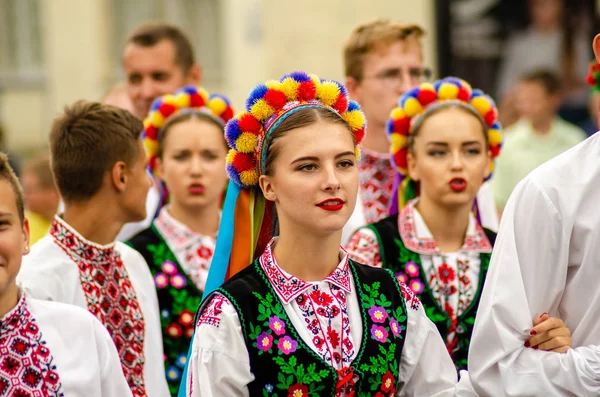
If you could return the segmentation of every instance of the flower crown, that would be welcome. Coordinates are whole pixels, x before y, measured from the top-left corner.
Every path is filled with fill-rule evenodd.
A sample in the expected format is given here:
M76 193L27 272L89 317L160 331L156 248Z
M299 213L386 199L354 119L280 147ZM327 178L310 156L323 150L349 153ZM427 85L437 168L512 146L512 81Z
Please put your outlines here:
M496 159L501 150L503 139L501 124L497 121L498 112L494 101L480 90L473 90L467 82L458 78L449 77L432 83L423 83L405 94L399 99L398 106L393 109L386 125L386 131L391 142L392 161L398 172L404 176L408 173L407 157L408 153L408 137L423 120L425 115L433 109L446 104L458 104L470 110L478 116L487 129L488 143L492 160ZM494 169L494 161L490 165L490 176Z
M595 93L600 93L600 64L594 61L595 62L590 63L589 70L587 78L587 82L592 88L592 92Z
M224 126L234 116L234 110L231 105L229 100L226 96L218 94L209 94L203 87L190 86L186 86L176 91L174 94L169 94L155 99L147 116L144 121L144 129L142 137L149 161L149 168L154 173L159 145L158 138L160 131L165 125L168 120L183 111L188 112L192 111L205 113L216 121Z
M339 82L332 80L324 80L314 75L298 71L283 76L280 81L272 80L257 86L251 91L246 101L246 111L241 112L228 122L225 128L226 139L231 149L227 157L227 171L231 179L242 188L250 188L258 183L259 176L264 172L264 163L269 136L269 132L274 130L287 116L303 108L325 108L340 115L346 122L354 133L357 144L361 142L365 134L366 125L365 118L357 103L349 99L346 88Z

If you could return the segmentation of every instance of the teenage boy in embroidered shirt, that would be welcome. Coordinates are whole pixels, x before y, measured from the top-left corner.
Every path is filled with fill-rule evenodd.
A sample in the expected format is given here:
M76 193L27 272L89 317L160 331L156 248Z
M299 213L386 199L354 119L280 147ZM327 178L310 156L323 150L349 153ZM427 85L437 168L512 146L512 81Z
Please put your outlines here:
M0 153L0 358L0 395L4 397L41 396L56 397L62 396L87 397L132 396L119 364L118 354L108 332L97 319L85 310L64 303L39 301L31 298L18 288L15 279L21 265L22 257L29 253L29 224L24 215L24 194L5 154Z
M163 397L169 395L163 368L163 354L157 298L152 277L147 264L138 252L114 240L124 223L143 219L146 214L144 202L151 183L146 173L146 155L139 135L143 128L142 123L127 111L98 103L79 101L65 109L64 113L55 120L50 133L51 164L55 180L65 204L64 214L56 217L47 236L40 240L26 259L18 276L18 281L27 293L36 298L67 303L86 308L100 320L110 332L119 353L122 368L134 396Z
M424 29L414 24L401 24L387 20L378 19L355 28L346 42L343 53L346 80L345 81L350 97L359 103L368 121L368 132L361 146L361 157L358 163L360 183L358 199L354 212L344 228L341 244L346 244L352 235L359 227L376 222L388 216L392 198L394 180L396 173L390 161L390 145L385 132L385 126L391 110L395 107L400 96L431 77L431 71L424 66L421 40L425 33ZM477 199L482 225L494 231L498 229L498 220L489 185L485 183L480 190Z

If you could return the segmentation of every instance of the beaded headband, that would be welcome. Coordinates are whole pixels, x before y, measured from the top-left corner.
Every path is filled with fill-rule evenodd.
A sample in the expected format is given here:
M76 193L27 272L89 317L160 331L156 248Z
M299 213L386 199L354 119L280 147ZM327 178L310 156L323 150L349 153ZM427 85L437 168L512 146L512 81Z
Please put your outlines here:
M227 171L231 179L242 188L250 188L258 183L259 176L264 172L264 165L270 134L281 122L294 113L304 108L325 108L339 115L348 125L354 134L357 145L364 138L366 126L365 118L357 103L349 99L346 88L338 81L321 79L314 75L298 71L283 76L279 81L273 80L257 86L252 90L246 102L246 111L239 113L226 124L225 131L226 139L231 149L227 157Z
M498 113L494 101L480 90L473 90L466 81L453 77L449 77L432 83L423 83L405 94L399 99L398 106L393 109L386 125L386 131L391 142L392 161L397 171L404 177L408 172L408 139L411 133L416 130L431 111L443 106L455 105L465 108L478 117L487 130L488 145L491 153L490 172L489 180L494 169L494 161L500 153L503 140L501 124L497 121Z
M142 137L149 161L149 168L154 175L159 145L158 139L162 129L168 121L172 120L176 117L192 113L200 113L208 116L219 124L223 126L233 117L234 111L229 100L226 96L218 94L209 94L203 87L187 86L178 90L173 94L169 94L155 99L148 115L144 121L144 129Z

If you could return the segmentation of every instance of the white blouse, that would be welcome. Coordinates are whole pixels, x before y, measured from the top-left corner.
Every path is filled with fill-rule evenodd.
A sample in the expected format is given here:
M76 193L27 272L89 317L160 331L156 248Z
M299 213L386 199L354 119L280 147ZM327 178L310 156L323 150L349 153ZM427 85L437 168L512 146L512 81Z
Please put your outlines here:
M480 304L471 343L469 358L469 373L476 392L481 396L600 396L600 255L600 135L598 133L535 170L518 185L509 200L505 209ZM564 355L524 348L533 317L547 311L551 316L563 319L572 332L573 349Z
M120 242L106 246L102 246L86 240L58 216L49 234L37 242L32 248L30 254L25 256L21 269L17 277L17 283L31 296L38 299L67 303L92 311L105 325L114 327L119 335L112 335L115 340L129 340L140 334L143 347L140 352L134 351L137 346L133 345L133 352L123 350L122 364L133 362L143 365L143 371L135 376L141 379L139 393L134 391L134 395L147 393L148 397L163 397L169 394L164 371L162 339L158 303L153 279L147 264L140 253ZM123 326L119 305L123 305L124 309L133 314L133 329ZM103 315L100 308L107 304L116 308L107 315ZM115 283L128 288L125 293L112 287ZM115 261L122 261L121 267L115 267ZM125 276L129 277L128 281L118 281ZM133 368L132 373L138 373Z
M61 303L35 300L22 293L17 305L0 319L0 395L8 397L28 396L63 397L131 397L132 394L122 372L116 348L108 332L98 320L88 312L74 306Z
M278 266L269 245L260 259L260 264L272 285L295 329L306 345L337 369L352 361L358 354L362 333L371 331L362 329L362 321L358 298L346 253L342 250L340 254L342 260L331 275L319 282L306 282L287 273ZM193 397L217 396L221 397L250 396L247 385L253 381L248 352L237 313L233 305L223 296L216 294L203 311L197 325L188 371L188 396ZM456 371L436 328L427 317L419 302L407 288L403 286L407 309L407 331L400 364L397 396L454 396L457 379ZM279 339L280 346L273 346L285 353L295 350L294 341L285 341L284 337ZM274 341L266 336L262 342L266 349ZM281 324L272 324L272 328L276 335ZM310 307L322 307L315 311Z

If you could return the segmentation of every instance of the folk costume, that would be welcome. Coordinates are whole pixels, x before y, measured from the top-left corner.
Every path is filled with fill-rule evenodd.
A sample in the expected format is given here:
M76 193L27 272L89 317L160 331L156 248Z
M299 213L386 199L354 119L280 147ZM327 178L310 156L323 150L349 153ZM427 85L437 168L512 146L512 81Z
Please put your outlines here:
M467 82L454 78L447 78L431 84L425 83L400 97L398 107L393 110L387 125L387 132L392 144L392 160L401 181L393 208L395 214L358 230L353 236L347 248L351 258L363 263L391 270L399 280L407 285L422 303L428 316L436 325L457 368L466 370L470 339L479 301L490 259L495 233L482 227L474 214L469 213L469 221L463 245L458 252L441 252L416 207L418 200L418 184L410 179L407 168L408 138L432 111L448 105L460 106L478 117L487 130L489 146L493 161L498 157L502 142L501 128L496 119L497 112L492 100L478 90L472 90Z
M108 330L118 351L122 369L134 396L163 397L169 394L163 368L163 351L157 298L152 277L145 261L138 252L120 242L102 246L86 239L60 217L56 216L49 233L32 247L30 254L25 256L17 281L29 296L39 299L66 303L86 309L96 316Z
M85 310L64 303L39 301L31 298L21 291L17 305L0 318L0 396L7 397L37 396L52 397L72 396L77 397L111 397L115 396L132 397L131 392L121 369L116 348L108 332L98 320Z
M278 238L271 239L272 204L266 200L256 185L264 167L270 133L285 119L300 109L323 108L335 113L347 122L359 144L365 133L365 121L358 104L348 99L345 87L339 83L301 72L294 72L277 81L270 81L255 88L247 99L246 111L233 118L224 129L231 150L228 156L228 171L231 178L207 289L211 293L200 308L189 363L186 396L353 396L454 395L456 372L434 325L428 320L418 299L388 271L365 266L351 260L341 247L338 266L322 281L308 282L286 272L279 266L273 252ZM226 275L233 276L219 287Z
M470 378L476 392L481 396L600 396L600 294L597 287L600 276L598 257L600 253L600 214L598 210L600 173L600 134L596 134L539 167L519 183L507 203L490 266L469 353ZM528 339L531 320L536 314L546 311L552 316L560 316L571 330L573 348L565 354L553 354L524 348L523 343ZM595 85L599 80L598 65L593 65L588 82ZM600 91L597 84L593 92Z
M215 248L216 236L207 236L196 233L170 215L168 204L161 209L157 218L153 220L149 228L142 231L126 243L142 254L147 263L153 276L160 309L162 337L165 355L165 372L171 395L175 396L179 388L182 374L194 329L194 315L200 304ZM158 139L164 126L182 116L193 114L205 115L224 127L226 123L234 114L228 98L218 94L209 94L201 87L188 86L181 89L172 95L167 95L155 100L148 116L144 122L145 127L143 138L149 160L149 167L157 178L155 167L158 149Z

